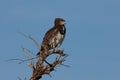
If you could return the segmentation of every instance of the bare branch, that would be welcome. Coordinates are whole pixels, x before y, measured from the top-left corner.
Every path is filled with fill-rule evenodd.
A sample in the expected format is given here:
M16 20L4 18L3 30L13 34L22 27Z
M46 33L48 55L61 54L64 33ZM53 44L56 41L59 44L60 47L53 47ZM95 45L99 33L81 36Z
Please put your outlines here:
M18 33L27 38L31 40L32 40L39 50L40 50L40 47L36 40L32 37L31 36L27 36L27 35L21 32L18 32Z
M26 52L26 58L28 59L24 60L18 58L16 59L11 59L14 60L19 60L20 62L18 63L22 63L26 61L30 61L29 67L32 68L33 72L31 77L30 80L37 80L41 79L44 74L45 76L45 74L50 76L51 77L50 73L53 71L55 71L55 68L59 65L68 66L63 64L63 63L68 55L63 52L65 51L61 50L54 50L50 51L48 50L47 52L47 49L43 50L44 51L40 51L40 55L38 56L35 55L35 57L32 57L31 54L33 55L33 52L32 52L26 48L22 47L22 50L25 54ZM32 37L30 36L25 35L25 34L20 32L20 34L29 39L33 41L39 50L40 50L40 47L36 40ZM51 56L49 55L53 55L56 54L58 55L54 61L49 63L49 62L46 61L47 57ZM38 59L36 63L35 64L34 66L34 59ZM44 47L46 48L46 46Z
M29 65L31 67L34 73L35 68L34 65L34 61L32 60Z
M41 77L45 74L50 75L51 72L54 71L56 66L59 65L64 65L62 64L65 60L65 56L66 57L64 53L62 52L64 51L58 50L54 51L49 52L49 55L45 55L44 56L45 59L41 59L43 56L39 57L39 59L36 65L36 67L30 79L31 80L39 80L41 78L43 78ZM55 60L55 61L50 64L48 62L48 65L44 65L43 62L45 62L45 60L48 56L52 54L59 54L59 55ZM63 54L64 54L64 55L63 56Z
M24 60L19 58L13 59L9 59L5 61L21 61L17 64L20 64L27 61L33 60L38 58L39 57L35 57L33 58L26 59Z
M29 55L30 57L31 53L33 55L35 55L35 54L26 48L25 47L21 47L23 52Z

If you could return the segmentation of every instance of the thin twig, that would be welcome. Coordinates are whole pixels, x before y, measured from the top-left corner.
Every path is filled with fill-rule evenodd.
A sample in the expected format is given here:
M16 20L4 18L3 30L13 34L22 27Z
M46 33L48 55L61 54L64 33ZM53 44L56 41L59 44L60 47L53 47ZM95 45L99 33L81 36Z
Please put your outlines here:
M40 47L36 40L32 37L31 36L27 36L27 35L21 32L18 32L18 33L27 38L33 41L39 50L40 50Z
M22 46L21 47L23 52L28 54L31 55L29 54L36 55L28 49Z
M16 61L21 61L17 64L20 64L27 61L33 60L39 58L37 57L33 57L35 58L31 58L23 60L18 58L14 59L9 59L5 61L11 61L15 60Z

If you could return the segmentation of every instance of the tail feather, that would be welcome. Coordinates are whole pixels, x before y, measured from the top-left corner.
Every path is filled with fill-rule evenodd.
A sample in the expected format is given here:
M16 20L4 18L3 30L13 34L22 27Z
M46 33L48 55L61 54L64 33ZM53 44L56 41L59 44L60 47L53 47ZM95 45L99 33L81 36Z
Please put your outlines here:
M41 47L40 51L37 53L37 56L39 56L41 51L43 51L44 50L42 46Z
M38 57L40 54L40 52L38 52L37 55Z

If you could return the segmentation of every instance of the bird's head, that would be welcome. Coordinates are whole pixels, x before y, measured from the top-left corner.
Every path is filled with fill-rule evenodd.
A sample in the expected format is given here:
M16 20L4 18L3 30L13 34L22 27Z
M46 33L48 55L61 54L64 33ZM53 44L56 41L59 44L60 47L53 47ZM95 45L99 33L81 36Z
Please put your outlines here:
M57 26L64 26L65 24L65 20L61 18L56 18L54 23L56 27Z

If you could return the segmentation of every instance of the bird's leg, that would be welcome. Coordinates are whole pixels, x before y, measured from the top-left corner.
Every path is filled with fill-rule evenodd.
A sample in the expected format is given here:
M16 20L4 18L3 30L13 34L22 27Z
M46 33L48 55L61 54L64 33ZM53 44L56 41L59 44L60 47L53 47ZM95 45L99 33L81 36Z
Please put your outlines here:
M56 49L57 48L53 48L52 51L55 51Z
M57 45L56 50L60 50L60 45L62 44L58 44L58 47Z
M60 47L56 47L56 50L60 50L58 48Z

